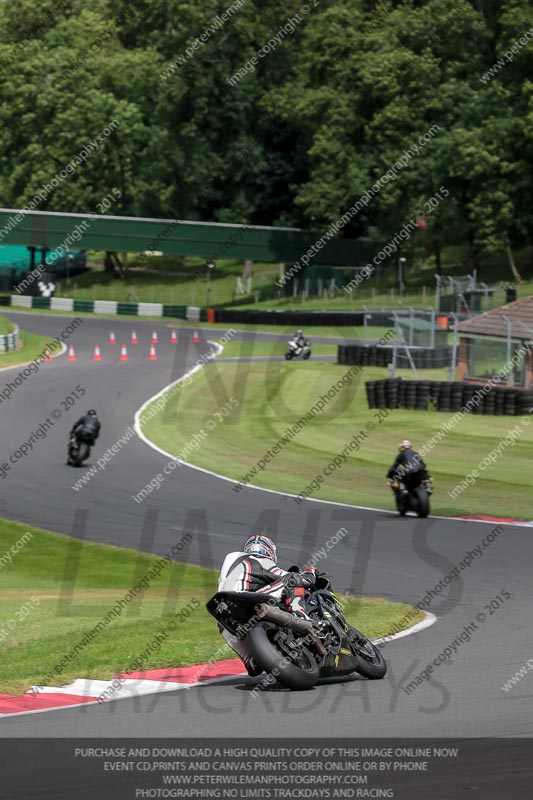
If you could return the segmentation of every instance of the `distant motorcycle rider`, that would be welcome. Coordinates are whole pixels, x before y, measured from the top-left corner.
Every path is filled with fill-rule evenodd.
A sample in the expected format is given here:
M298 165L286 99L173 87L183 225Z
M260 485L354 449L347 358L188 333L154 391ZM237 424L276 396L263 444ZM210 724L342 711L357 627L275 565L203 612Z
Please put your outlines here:
M283 599L288 611L302 618L309 619L302 605L305 589L313 585L316 579L316 567L308 567L300 573L281 569L277 564L277 549L275 543L266 536L254 534L247 539L241 551L232 552L227 555L222 565L218 583L218 591L239 592L244 591L259 592L279 600ZM262 670L256 666L244 641L219 626L221 634L229 645L243 661L249 675L254 676L261 674Z
M295 341L298 347L302 348L306 345L306 340L301 329L298 329L294 337L294 341Z
M400 483L404 483L408 488L423 483L429 490L433 481L427 470L426 465L421 456L417 451L413 449L412 444L409 440L402 440L399 445L399 452L393 464L389 469L386 475L392 482L391 486L395 492L400 489Z
M101 426L100 422L94 409L90 409L87 414L81 417L74 425L70 432L69 439L69 458L66 463L70 465L70 450L73 444L83 441L93 446L99 434Z

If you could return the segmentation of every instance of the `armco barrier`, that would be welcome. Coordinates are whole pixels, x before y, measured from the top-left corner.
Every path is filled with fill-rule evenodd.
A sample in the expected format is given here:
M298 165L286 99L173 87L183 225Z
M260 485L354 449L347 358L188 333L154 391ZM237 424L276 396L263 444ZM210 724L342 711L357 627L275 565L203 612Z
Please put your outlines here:
M170 305L166 304L168 305L163 305L163 316L166 316L185 319L187 312L187 305Z
M156 303L135 303L107 300L75 300L71 298L41 298L36 296L2 295L0 299L0 305L28 308L50 307L55 310L120 315L142 315L169 317L187 320L194 323L210 322L261 325L280 325L290 327L333 326L363 328L365 313L371 313L372 317L371 322L372 326L391 328L391 312L384 310L365 312L280 311L268 310L212 308ZM39 305L43 299L50 300L50 305Z
M78 312L111 315L157 316L187 319L188 309L187 305L165 305L157 303L134 303L104 300L76 300L58 297L46 298L39 296L9 295L0 295L0 306L6 306L26 308L49 309L66 312ZM195 309L195 316L202 322L207 320L207 308Z
M385 367L393 361L393 348L389 345L382 346L374 345L338 345L337 363L349 365ZM440 348L425 348L411 349L411 355L416 369L432 369L451 366L452 350L451 346ZM398 347L396 357L396 367L401 368L409 368L410 362L405 353Z
M43 298L50 301L50 308L55 310L92 313L126 315L146 315L186 319L194 323L207 322L229 323L259 325L279 325L298 328L316 326L363 327L365 315L371 314L371 326L391 328L391 312L386 310L349 312L295 311L212 308L156 303L135 303L107 300L75 300L71 298ZM2 295L0 299L0 305L27 308L38 308L42 298L36 296ZM398 365L403 367L402 354L398 349ZM446 366L440 362L432 366Z
M74 300L74 306L73 308L74 312L93 312L94 308L94 301L82 300Z
M133 304L125 302L117 302L117 309L116 311L117 315L130 315L136 313L136 308L137 304Z
M50 308L54 310L72 312L74 303L73 299L68 298L56 297L51 297ZM31 307L34 307L33 302L36 298L32 297L31 300L32 300Z
M37 296L33 298L32 305L33 308L49 309L51 306L51 297L45 297Z
M508 387L491 386L486 392L484 384L419 380L408 381L400 378L365 381L368 408L402 408L420 411L429 410L456 412L466 407L474 414L519 416L533 413L533 389L520 389Z

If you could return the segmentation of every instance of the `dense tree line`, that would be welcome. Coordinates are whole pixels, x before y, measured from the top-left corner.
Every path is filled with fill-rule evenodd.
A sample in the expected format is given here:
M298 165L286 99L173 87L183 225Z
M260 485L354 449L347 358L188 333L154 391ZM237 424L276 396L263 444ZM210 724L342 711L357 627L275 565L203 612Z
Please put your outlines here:
M371 200L339 230L338 236L372 235L390 239L443 186L450 192L423 224L426 248L437 257L445 244L467 242L474 264L479 255L530 243L533 227L533 22L528 0L309 0L307 5L295 0L70 0L8 0L0 4L0 189L3 207L24 207L91 141L97 143L89 157L39 201L39 210L93 211L113 186L120 190L121 198L109 213L298 226L326 229L370 190ZM403 154L419 147L405 166L394 167ZM119 123L106 137L101 134L114 119Z

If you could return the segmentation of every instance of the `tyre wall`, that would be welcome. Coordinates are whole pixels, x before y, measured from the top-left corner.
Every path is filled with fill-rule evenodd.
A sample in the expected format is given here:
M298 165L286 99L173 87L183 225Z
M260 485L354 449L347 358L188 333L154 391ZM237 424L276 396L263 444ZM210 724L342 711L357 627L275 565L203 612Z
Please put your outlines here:
M350 365L386 367L393 361L393 348L389 346L366 345L338 345L337 363ZM432 369L451 366L452 350L451 346L441 348L420 348L416 350L411 350L411 355L416 369ZM410 362L405 353L397 349L396 366L399 368L409 368Z
M533 407L533 389L521 389L493 386L485 390L486 386L461 382L450 382L423 380L406 380L397 378L365 382L368 408L402 408L421 411L433 410L452 412L466 410L473 414L517 416L527 415Z

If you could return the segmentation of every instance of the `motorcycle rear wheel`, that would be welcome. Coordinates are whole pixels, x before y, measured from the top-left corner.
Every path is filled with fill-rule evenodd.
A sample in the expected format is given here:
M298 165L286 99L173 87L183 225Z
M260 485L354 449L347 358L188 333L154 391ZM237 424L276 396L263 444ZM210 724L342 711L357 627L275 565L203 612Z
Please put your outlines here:
M81 466L83 461L89 456L90 450L89 445L84 442L80 442L78 448L77 452L73 460L73 464L77 467Z
M408 506L406 502L402 500L399 493L396 493L396 497L395 495L397 509L400 515L401 516L405 516L407 512L408 508Z
M359 631L351 626L348 627L347 635L350 641L352 651L356 656L358 665L356 669L357 673L368 679L374 680L383 678L387 671L387 665L379 649L366 637Z
M297 690L311 689L316 683L319 677L319 669L317 661L311 651L305 646L300 646L295 656L291 655L289 649L281 649L274 637L284 634L284 630L268 622L260 622L251 629L246 637L246 643L256 664L266 672L272 675L284 686L290 689Z
M310 357L311 356L311 352L310 351L302 355L304 360L308 360Z
M428 516L430 510L429 501L429 496L426 490L421 487L417 487L414 491L416 495L417 501L417 506L416 510L419 517L424 518Z

